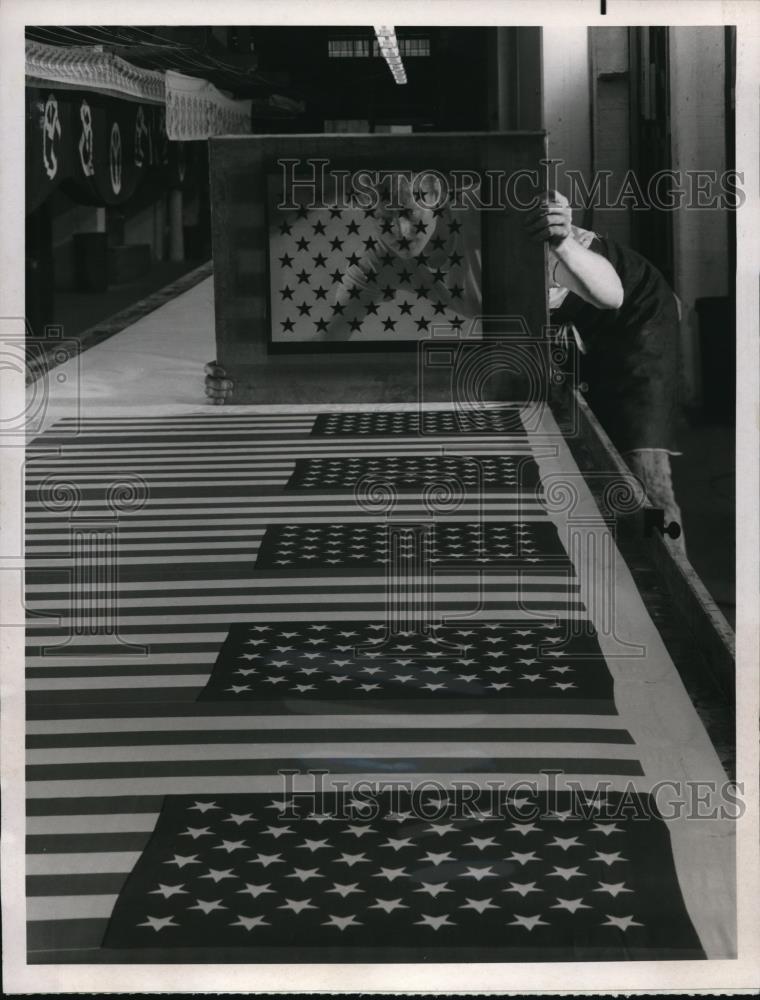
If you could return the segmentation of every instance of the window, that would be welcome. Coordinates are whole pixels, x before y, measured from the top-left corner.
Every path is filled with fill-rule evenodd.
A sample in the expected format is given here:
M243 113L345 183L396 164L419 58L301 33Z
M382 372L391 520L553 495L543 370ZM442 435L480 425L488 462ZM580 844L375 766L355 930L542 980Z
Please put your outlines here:
M430 38L398 38L399 54L403 57L426 57L430 56ZM377 40L373 41L373 55L376 57L381 54Z
M346 58L369 57L369 40L360 38L328 39L328 56L331 58Z

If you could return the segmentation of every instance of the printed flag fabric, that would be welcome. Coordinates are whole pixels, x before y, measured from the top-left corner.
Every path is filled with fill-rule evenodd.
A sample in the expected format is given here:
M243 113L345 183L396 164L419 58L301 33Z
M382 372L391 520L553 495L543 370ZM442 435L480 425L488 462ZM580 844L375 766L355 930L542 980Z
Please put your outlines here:
M399 710L413 702L417 711L475 707L482 712L537 711L551 712L585 711L614 713L612 682L594 633L559 637L559 624L529 621L486 622L477 627L443 626L428 634L410 631L391 635L384 623L339 622L304 624L233 626L222 648L201 700L255 701L262 710L265 706L280 707L295 696L307 703L328 703L333 711L362 712L388 702Z
M497 409L426 410L396 411L350 411L318 414L313 422L311 432L315 436L347 435L352 436L377 436L382 437L413 434L423 436L456 433L483 434L502 434L507 433L524 438L525 428L520 419L519 407L502 407ZM495 460L504 459L509 460L510 456L496 455Z
M375 798L326 796L287 799L250 795L207 798L167 796L156 830L117 903L105 939L105 947L153 949L159 943L187 948L251 949L259 960L349 961L377 957L385 949L396 961L476 960L551 961L574 953L578 959L703 958L699 941L686 914L674 874L667 833L649 797L603 796L578 802L561 793L539 799L483 793L477 796L402 793Z
M701 957L703 952L679 890L666 824L644 792L642 754L616 704L614 686L558 522L548 515L537 444L514 405L460 413L452 410L312 413L214 412L172 417L95 417L57 423L28 448L26 491L28 944L29 962L524 961ZM527 806L511 785L550 774L560 776L558 799L536 790ZM602 783L608 788L608 816L574 810ZM353 801L362 782L377 790L374 812L365 816ZM302 779L309 788L318 777L326 789L319 803L303 812ZM479 794L485 789L497 796L491 818ZM427 811L437 797L443 812L427 821ZM282 788L292 780L294 807Z

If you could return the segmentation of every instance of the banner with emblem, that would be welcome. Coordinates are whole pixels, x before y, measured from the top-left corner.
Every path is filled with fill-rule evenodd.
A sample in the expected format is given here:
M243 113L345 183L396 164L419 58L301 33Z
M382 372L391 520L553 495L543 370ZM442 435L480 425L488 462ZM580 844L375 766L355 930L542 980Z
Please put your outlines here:
M162 187L186 188L192 184L194 157L181 143L168 141L165 105L118 99L94 91L28 87L26 91L26 212L34 210L60 185L76 202L97 205L117 205L131 198L138 186L147 181Z

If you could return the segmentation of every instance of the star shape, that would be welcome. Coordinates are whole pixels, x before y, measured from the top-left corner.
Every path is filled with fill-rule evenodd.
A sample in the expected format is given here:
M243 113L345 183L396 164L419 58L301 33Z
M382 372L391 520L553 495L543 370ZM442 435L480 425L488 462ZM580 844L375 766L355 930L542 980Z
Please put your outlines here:
M293 900L286 898L285 903L279 906L278 909L288 909L297 914L299 914L305 910L310 909L317 909L317 907L311 904L311 899L309 898L302 900Z
M582 846L579 842L577 837L562 838L555 836L552 842L551 842L546 846L554 846L559 847L565 851L572 847Z
M521 926L530 931L540 925L548 925L548 922L542 920L540 915L534 915L528 916L515 914L515 919L509 923L510 925Z
M590 860L595 861L599 861L604 863L608 866L610 866L614 863L627 860L621 856L619 852L614 852L608 853L597 851L596 855Z
M507 861L515 861L522 865L523 865L531 861L537 861L538 859L535 852L528 852L522 853L513 851L511 855L506 858Z
M189 827L180 835L185 836L190 835L194 840L201 836L206 835L212 835L208 827L206 828L197 828Z
M213 849L225 850L228 854L233 852L236 850L245 849L246 845L245 841L232 842L232 841L223 840L221 844L214 845Z
M446 882L438 883L432 883L422 882L420 888L413 891L418 892L425 892L435 898L440 894L446 892L453 892L453 890L449 889Z
M287 875L288 878L298 878L302 883L311 878L318 878L325 877L320 873L318 868L310 869L301 869L296 867L293 872Z
M369 860L364 853L354 855L344 852L337 860L346 864L350 867L353 867L356 863L368 862Z
M456 827L450 823L445 824L441 823L431 823L427 828L426 832L435 833L441 836L443 836L456 830Z
M270 887L272 883L260 884L255 884L247 883L245 889L238 890L238 892L248 894L255 898L262 894L275 892Z
M272 800L270 804L266 807L269 809L274 809L282 813L283 813L293 808L294 804L293 800Z
M565 882L574 877L580 877L584 875L584 873L580 872L578 866L566 868L559 866L554 866L554 871L548 873L549 877L554 876L561 877Z
M550 908L555 908L564 909L574 914L579 909L591 907L582 902L582 898L578 898L573 900L569 900L557 897L557 903Z
M323 926L334 926L342 931L351 926L360 926L361 922L357 920L355 915L342 916L333 915L329 915L329 920L322 923Z
M222 870L217 870L210 867L208 873L198 877L201 878L209 878L213 880L215 884L224 879L229 878L234 878L235 876L232 869Z
M603 823L595 822L590 832L595 833L601 833L608 836L614 833L622 833L623 831L614 823Z
M531 822L526 823L513 823L508 832L517 832L524 836L539 830L537 826Z
M544 891L536 888L536 881L528 883L522 883L510 882L510 886L502 891L507 892L515 892L519 893L521 897L524 897L531 892L539 892Z
M551 813L552 817L560 821L560 822L564 822L573 816L573 810L565 810L563 811L554 811Z
M437 931L439 929L444 926L456 926L455 922L449 920L447 915L437 916L421 914L422 919L418 921L415 921L415 925L420 925L427 926Z
M269 826L264 832L265 834L274 836L277 840L281 836L293 833L292 827L284 826Z
M313 852L330 846L328 840L314 840L306 838L303 844L299 845L301 848L305 848Z
M334 893L339 894L342 899L353 893L362 892L364 891L358 888L358 883L347 884L333 883L333 888L325 891L328 893Z
M199 863L197 856L183 856L175 854L171 860L164 862L168 864L175 864L181 869L190 864Z
M498 846L498 842L492 837L483 838L473 837L463 846L472 846L482 851L487 847L494 846Z
M492 896L484 900L476 900L466 897L467 902L460 907L464 909L474 909L480 914L489 909L496 909L500 908L492 903Z
M492 871L491 865L483 868L468 867L464 873L462 873L462 877L469 876L475 878L478 882L485 878L490 876L495 877L496 873Z
M251 863L256 863L260 864L265 868L272 864L279 863L284 863L281 854L271 855L267 855L260 853L258 853L255 858L251 859Z
M410 908L402 903L400 898L389 900L376 898L376 903L367 907L370 909L382 909L387 914L402 908Z
M187 908L192 910L199 909L203 911L204 915L207 915L213 911L227 909L227 907L223 906L221 899L214 901L207 901L196 899L196 905Z
M263 917L259 915L251 917L247 917L243 915L239 915L237 920L233 922L230 926L242 926L247 930L251 930L256 927L265 925L269 927L269 923Z
M150 894L161 894L165 900L166 899L170 898L174 895L181 894L188 894L187 891L183 889L183 884L169 886L159 883L158 889L150 891Z
M624 892L633 892L633 890L627 888L624 882L613 884L600 881L599 883L599 887L593 890L596 892L608 892L613 898Z
M614 926L624 932L632 926L643 926L643 924L635 920L632 915L618 917L605 914L607 919L602 926Z
M387 847L391 848L395 851L397 851L404 848L413 846L413 841L409 838L393 838L389 837L387 841L380 845L382 847Z
M158 918L160 917L147 916L146 921L137 925L139 926L150 927L157 932L167 927L175 927L180 925L173 922L173 916Z
M451 856L450 852L437 853L431 852L427 852L420 860L424 862L425 860L431 863L436 867L446 861L454 861L455 859Z

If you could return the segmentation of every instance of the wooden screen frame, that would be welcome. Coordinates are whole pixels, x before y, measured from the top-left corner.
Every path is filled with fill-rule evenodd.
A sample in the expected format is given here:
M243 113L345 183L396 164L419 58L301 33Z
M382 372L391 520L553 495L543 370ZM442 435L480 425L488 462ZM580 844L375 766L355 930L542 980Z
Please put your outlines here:
M482 211L484 339L480 340L422 338L410 349L408 344L362 345L330 352L290 348L286 352L272 347L269 326L268 228L266 214L267 176L278 169L278 159L327 159L330 169L416 169L499 171L518 178L518 171L534 171L543 185L546 136L545 132L494 132L369 135L276 135L220 137L209 140L217 359L235 383L229 403L337 403L455 401L465 391L469 401L547 398L550 362L543 333L548 325L545 247L529 240L522 227L522 210L490 209ZM504 317L521 317L519 334L504 334Z

